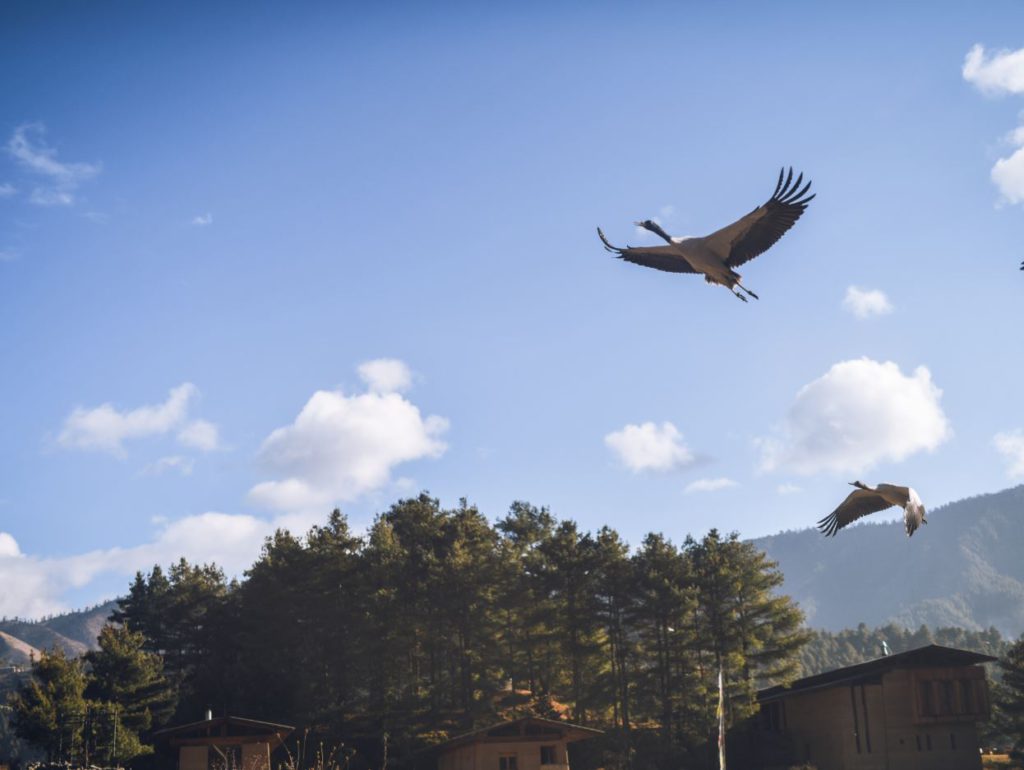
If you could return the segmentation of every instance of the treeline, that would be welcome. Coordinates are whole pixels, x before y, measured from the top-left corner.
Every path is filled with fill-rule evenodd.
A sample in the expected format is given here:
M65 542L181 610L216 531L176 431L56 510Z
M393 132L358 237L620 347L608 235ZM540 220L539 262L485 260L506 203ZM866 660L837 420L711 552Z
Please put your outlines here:
M465 501L448 510L426 494L398 502L378 517L364 537L354 536L340 511L301 538L279 530L240 582L229 582L218 567L179 564L138 575L111 620L142 634L144 651L161 656L164 674L177 697L176 720L200 719L205 709L294 724L371 754L387 733L391 757L402 757L432 741L523 712L561 716L610 730L596 763L612 766L702 766L715 732L718 670L723 669L733 723L751 712L755 690L799 673L798 652L807 638L800 613L788 598L776 595L783 577L763 554L734 535L709 534L677 544L653 533L632 551L612 528L584 533L574 521L556 519L548 510L517 501L495 525Z
M891 653L897 653L931 644L935 644L978 652L1001 658L1006 655L1011 643L994 627L981 631L973 631L955 627L931 629L924 624L914 631L892 624L871 629L861 622L856 628L833 632L818 630L812 631L809 640L800 652L801 675L806 676L867 661Z

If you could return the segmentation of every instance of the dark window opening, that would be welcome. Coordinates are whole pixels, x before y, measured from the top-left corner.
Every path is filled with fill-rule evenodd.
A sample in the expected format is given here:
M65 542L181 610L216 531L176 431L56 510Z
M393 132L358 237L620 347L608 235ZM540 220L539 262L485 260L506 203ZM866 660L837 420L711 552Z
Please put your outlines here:
M956 740L955 733L950 733L950 749L955 751L956 749Z
M922 716L935 716L935 711L932 687L932 681L921 681L919 684L919 696L920 712Z
M556 747L552 745L553 746L540 746L540 765L553 765L558 764L556 757Z
M499 770L517 770L517 756L513 754L511 755L503 755L499 756Z

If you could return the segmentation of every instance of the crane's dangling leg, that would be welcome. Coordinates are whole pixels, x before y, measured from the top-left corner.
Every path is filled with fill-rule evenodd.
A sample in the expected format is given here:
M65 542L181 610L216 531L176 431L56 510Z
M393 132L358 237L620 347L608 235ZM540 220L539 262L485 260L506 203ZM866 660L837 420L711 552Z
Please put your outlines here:
M737 281L736 284L738 286L745 292L749 295L756 299L760 299L758 295L752 291L748 289Z
M737 297L746 303L748 300L740 293L734 290L732 290L732 291L736 297Z

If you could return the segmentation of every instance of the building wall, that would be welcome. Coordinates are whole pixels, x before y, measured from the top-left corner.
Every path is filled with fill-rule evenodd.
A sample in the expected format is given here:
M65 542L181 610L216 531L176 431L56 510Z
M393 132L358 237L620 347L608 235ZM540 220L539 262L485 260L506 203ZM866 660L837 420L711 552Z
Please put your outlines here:
M981 767L976 722L978 715L964 714L923 715L918 692L922 682L972 678L979 703L988 709L982 669L970 666L971 672L965 675L965 668L904 670L886 673L877 684L838 685L817 691L795 694L782 700L784 731L790 739L794 761L808 761L820 770L975 770Z
M568 770L567 745L565 739L543 739L499 741L488 740L457 747L441 754L438 760L438 770L499 770L501 755L516 755L516 770ZM556 765L541 765L541 746L554 746Z

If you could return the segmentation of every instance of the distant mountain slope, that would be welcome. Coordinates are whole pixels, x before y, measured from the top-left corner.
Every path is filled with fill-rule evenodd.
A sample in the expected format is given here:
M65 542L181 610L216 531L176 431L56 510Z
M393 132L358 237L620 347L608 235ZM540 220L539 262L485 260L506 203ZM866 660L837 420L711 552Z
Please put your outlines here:
M0 633L31 648L38 650L60 647L71 655L80 655L96 647L96 641L100 630L116 605L116 601L111 601L86 610L76 611L39 621L26 621L17 619L0 621ZM0 644L0 658L5 654ZM17 662L12 657L8 655L12 662Z
M6 664L21 666L29 665L33 656L38 658L39 652L36 648L7 633L0 631L0 661Z
M929 524L907 539L901 522L856 525L840 532L835 538L825 538L815 529L785 532L751 541L777 562L786 579L782 590L799 602L811 627L837 630L863 623L873 627L891 622L913 628L925 623L933 627L954 626L977 630L993 626L1013 638L1024 632L1024 485L999 492L968 498L928 512Z

